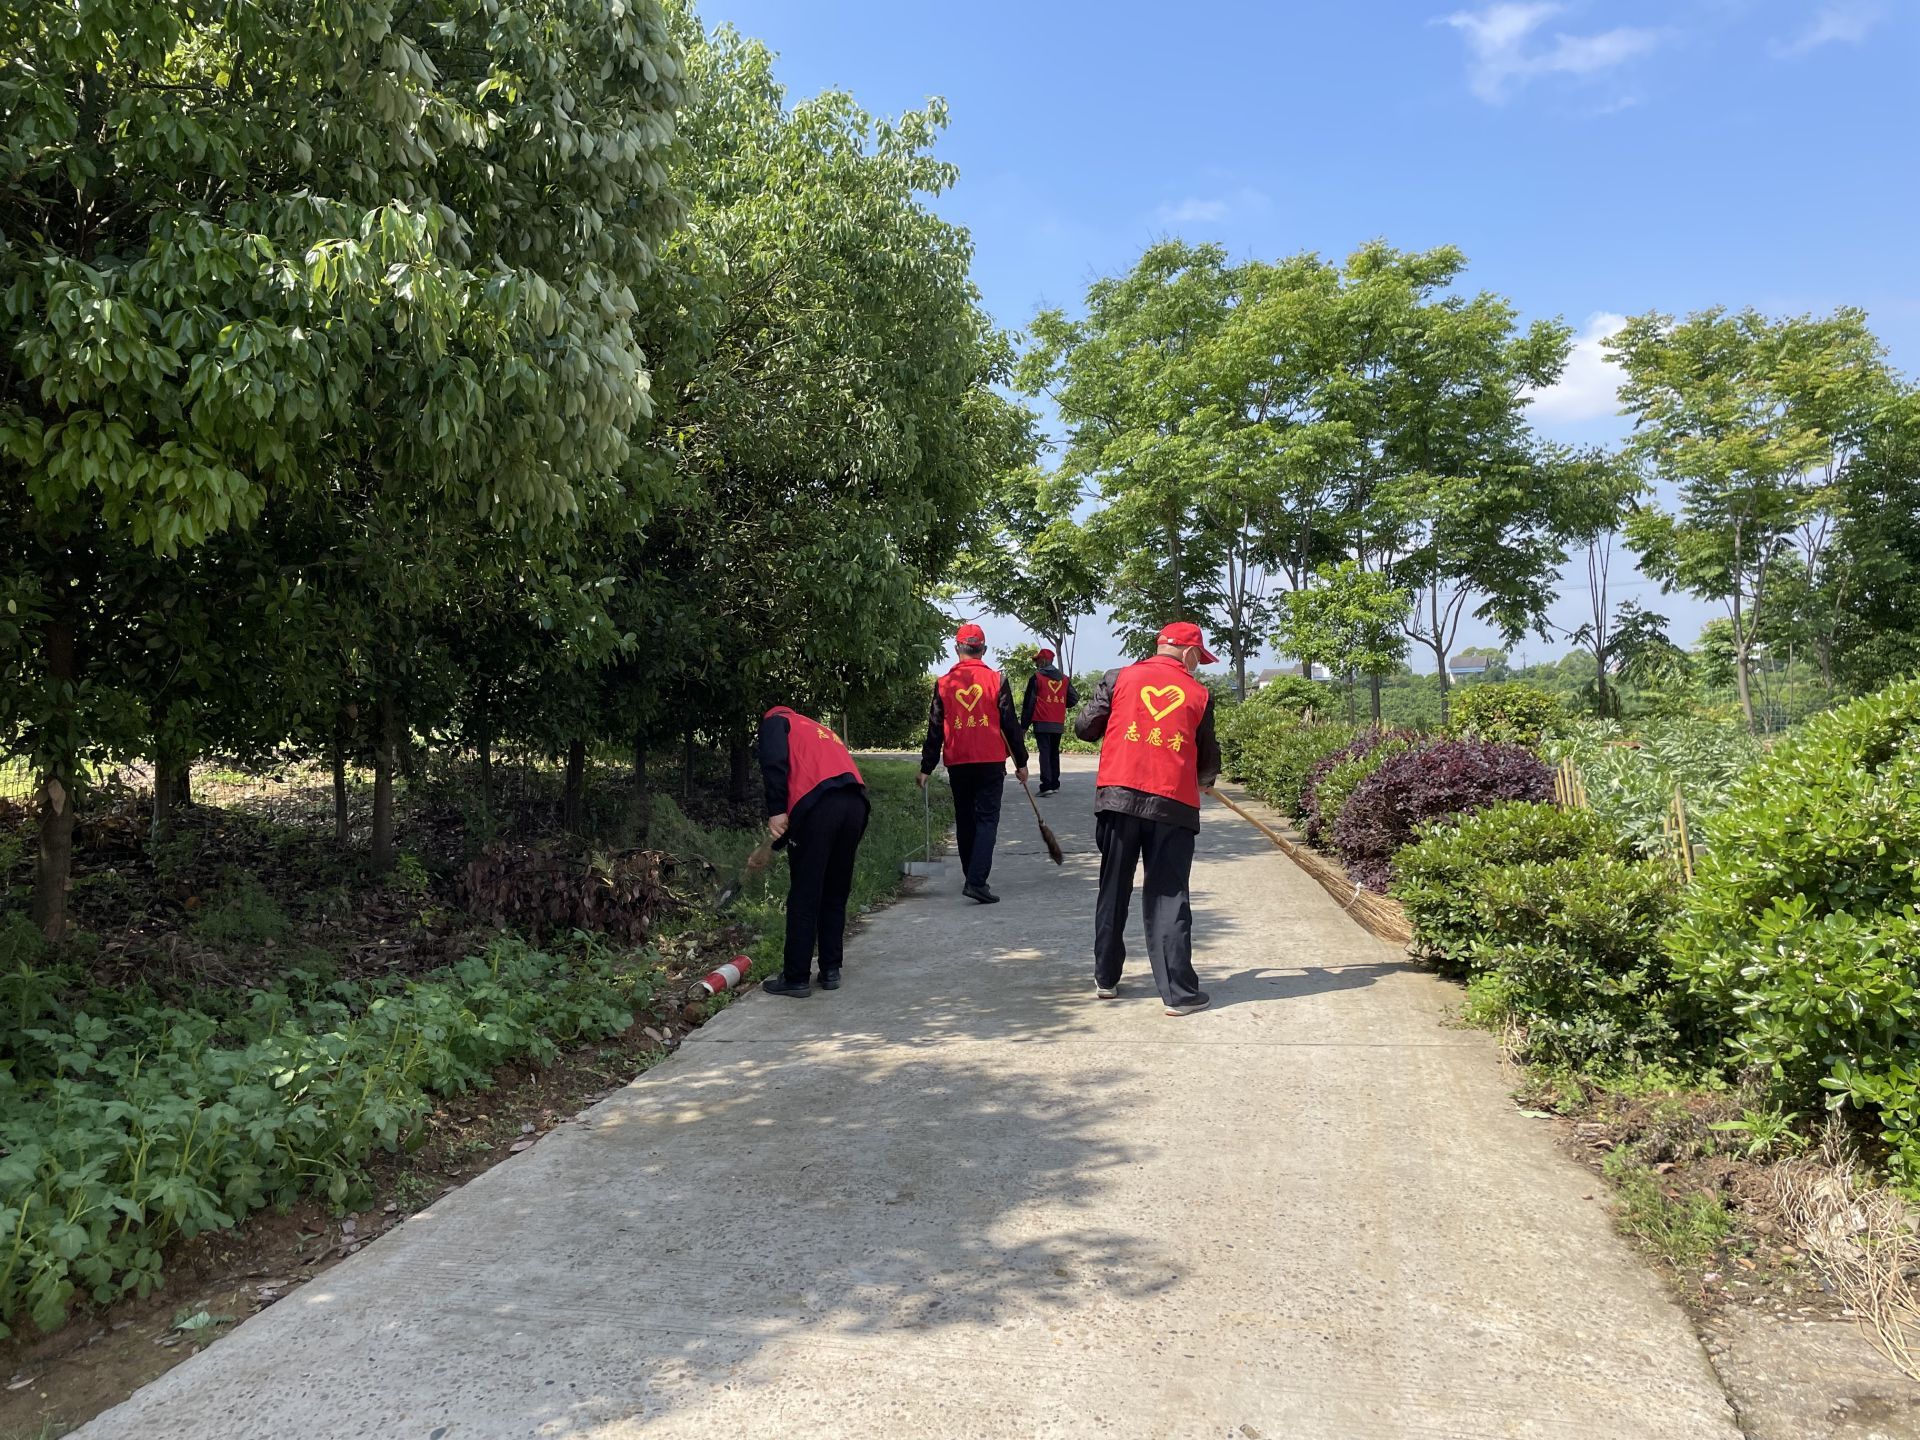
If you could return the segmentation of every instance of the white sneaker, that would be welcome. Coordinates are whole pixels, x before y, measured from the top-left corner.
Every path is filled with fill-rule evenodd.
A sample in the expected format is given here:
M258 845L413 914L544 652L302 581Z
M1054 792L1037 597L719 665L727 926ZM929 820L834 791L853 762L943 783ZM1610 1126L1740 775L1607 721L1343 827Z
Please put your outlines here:
M1096 986L1096 998L1103 1000L1117 999L1118 991L1118 986Z
M1180 1017L1200 1012L1208 1008L1211 996L1204 992L1200 992L1192 1000L1176 1005L1168 1004L1163 1007L1165 1016Z

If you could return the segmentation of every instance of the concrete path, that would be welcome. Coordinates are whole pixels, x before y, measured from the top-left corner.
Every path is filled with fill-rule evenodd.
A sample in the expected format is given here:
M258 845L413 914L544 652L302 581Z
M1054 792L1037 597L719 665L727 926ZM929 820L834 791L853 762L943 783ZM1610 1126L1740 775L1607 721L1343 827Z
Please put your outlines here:
M1610 1228L1599 1187L1513 1106L1488 1038L1447 1023L1454 991L1396 960L1244 823L1210 806L1194 875L1199 968L1216 1006L1199 1017L1164 1019L1141 963L1114 1004L1091 997L1092 768L1079 761L1045 809L1071 854L1063 871L1047 865L1020 794L1010 786L993 908L974 907L940 882L873 918L850 947L846 988L799 1003L753 992L640 1081L254 1319L79 1433L89 1440L492 1440L496 1437L1172 1437L1738 1440L1728 1407L1687 1321Z

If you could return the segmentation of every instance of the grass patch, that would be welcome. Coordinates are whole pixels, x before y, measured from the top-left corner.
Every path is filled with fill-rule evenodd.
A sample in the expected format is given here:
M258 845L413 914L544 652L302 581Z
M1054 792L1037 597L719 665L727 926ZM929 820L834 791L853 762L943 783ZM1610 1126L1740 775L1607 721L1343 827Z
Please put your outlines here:
M1622 1203L1616 1219L1621 1228L1676 1270L1686 1274L1709 1264L1734 1230L1734 1219L1719 1198L1699 1192L1670 1195L1653 1169L1639 1161L1628 1147L1622 1146L1609 1155L1603 1165L1603 1172L1616 1187Z

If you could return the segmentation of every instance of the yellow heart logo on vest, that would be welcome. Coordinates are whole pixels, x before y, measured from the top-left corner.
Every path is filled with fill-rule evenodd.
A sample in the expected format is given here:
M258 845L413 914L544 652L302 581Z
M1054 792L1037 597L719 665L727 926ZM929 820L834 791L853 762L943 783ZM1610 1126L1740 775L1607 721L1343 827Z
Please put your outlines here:
M1056 681L1042 676L1042 683L1052 698L1059 698L1063 692L1066 684L1064 679Z
M1156 721L1161 721L1175 709L1185 704L1187 697L1183 688L1171 685L1164 687L1144 687L1140 693L1140 699ZM1164 705L1156 704L1156 698L1165 698Z
M977 682L970 686L956 689L954 693L955 698L969 711L975 710L983 696L984 686Z

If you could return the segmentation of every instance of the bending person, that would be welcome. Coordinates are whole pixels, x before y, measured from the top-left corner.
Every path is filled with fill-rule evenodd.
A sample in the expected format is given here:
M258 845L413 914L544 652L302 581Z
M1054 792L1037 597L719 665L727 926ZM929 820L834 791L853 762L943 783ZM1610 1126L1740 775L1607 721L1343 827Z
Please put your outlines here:
M847 747L830 728L783 705L768 710L760 723L756 747L763 777L769 831L777 847L788 851L790 875L782 974L762 983L767 992L801 999L811 994L810 969L817 945L820 987L829 991L840 987L846 919L858 848L868 823L870 807L862 777Z

